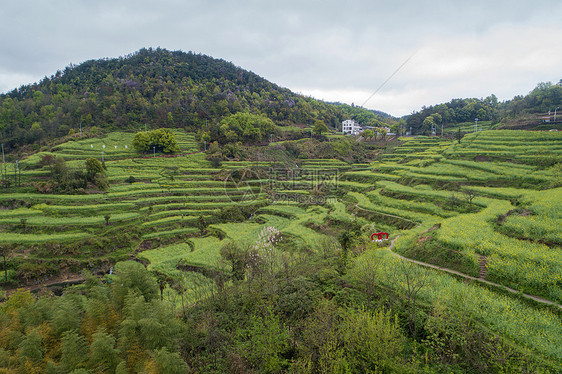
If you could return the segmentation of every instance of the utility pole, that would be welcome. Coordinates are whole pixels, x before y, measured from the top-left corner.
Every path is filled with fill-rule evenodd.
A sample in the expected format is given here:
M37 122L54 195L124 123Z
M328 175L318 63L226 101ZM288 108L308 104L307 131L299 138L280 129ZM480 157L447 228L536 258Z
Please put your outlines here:
M18 177L19 169L18 160L16 160L15 170L14 183L17 188L18 185Z
M2 150L3 169L4 169L3 171L6 178L6 171L5 160L4 149L4 145L3 142L1 146Z
M477 132L477 126L478 118L475 118L475 125L474 130L475 128L474 132Z
M155 158L155 146L153 146L154 153L153 157Z

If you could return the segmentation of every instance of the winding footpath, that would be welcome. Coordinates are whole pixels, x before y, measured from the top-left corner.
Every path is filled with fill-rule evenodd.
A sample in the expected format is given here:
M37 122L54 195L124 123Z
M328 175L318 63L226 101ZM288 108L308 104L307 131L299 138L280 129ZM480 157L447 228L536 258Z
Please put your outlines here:
M78 274L73 274L73 275L62 277L57 277L40 284L30 285L5 289L6 297L10 296L14 293L18 291L26 291L35 292L45 288L56 286L65 286L78 284L84 282L84 278Z
M538 302L544 304L555 306L562 310L562 305L541 297L529 294L523 293L517 290L507 287L503 285L486 280L482 278L473 277L463 273L454 270L423 262L411 259L403 256L393 251L394 244L396 240L400 236L398 236L392 240L388 250L396 256L403 260L420 265L426 267L456 275L469 280L473 280L479 282L496 287L509 292L520 296L524 298Z

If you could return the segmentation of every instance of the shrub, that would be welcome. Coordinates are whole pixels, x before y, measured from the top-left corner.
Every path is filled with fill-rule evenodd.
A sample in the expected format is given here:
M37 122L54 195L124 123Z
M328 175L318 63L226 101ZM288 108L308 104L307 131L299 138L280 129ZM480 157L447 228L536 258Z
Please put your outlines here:
M140 152L149 152L153 150L165 153L172 153L179 152L179 148L174 133L168 129L159 129L155 130L143 132L138 132L133 139L133 147Z

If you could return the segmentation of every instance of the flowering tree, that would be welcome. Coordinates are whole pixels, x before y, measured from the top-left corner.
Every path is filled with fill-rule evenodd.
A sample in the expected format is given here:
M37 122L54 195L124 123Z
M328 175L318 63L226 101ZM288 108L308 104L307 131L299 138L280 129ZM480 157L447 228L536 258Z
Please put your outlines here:
M247 266L251 277L260 276L264 274L273 272L276 257L275 246L282 238L279 230L272 226L265 226L258 236L258 238L249 252Z

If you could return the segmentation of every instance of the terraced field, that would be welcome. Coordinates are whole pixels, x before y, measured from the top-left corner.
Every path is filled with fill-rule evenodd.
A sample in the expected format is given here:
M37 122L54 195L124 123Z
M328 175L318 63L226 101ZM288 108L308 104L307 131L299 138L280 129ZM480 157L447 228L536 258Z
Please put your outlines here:
M180 140L181 154L177 157L139 157L130 148L131 134L113 133L101 139L78 140L60 145L50 154L63 157L78 167L88 157L100 157L103 149L110 187L107 192L75 195L41 194L28 187L33 181L49 178L50 170L37 164L46 153L34 155L21 162L23 188L0 195L0 247L8 249L11 267L7 274L11 280L36 282L58 272L78 272L82 267L106 273L117 260L132 258L142 261L156 274L173 278L181 285L181 302L192 302L214 291L213 272L229 272L229 265L221 257L220 250L227 242L252 247L265 227L274 227L282 233L279 249L297 257L300 252L322 251L326 241L344 228L360 227L362 248L378 248L370 243L369 232L385 231L397 239L393 250L409 258L440 266L489 281L562 304L562 192L558 164L562 163L562 136L558 133L510 131L483 131L465 136L460 142L424 137L402 139L399 147L368 164L351 164L338 160L312 159L294 161L294 165L265 161L226 161L216 169L198 151L192 134L175 133ZM559 316L477 285L464 286L446 274L433 276L434 286L423 298L443 297L448 291L480 298L474 312L482 323L532 349L547 348L551 358L561 355L546 332L561 321ZM513 321L522 316L533 321L528 334L516 329ZM165 289L166 296L179 304L178 285ZM392 254L383 249L380 262L393 266ZM25 262L36 266L23 272L20 267Z
M159 154L139 155L131 148L133 133L114 132L100 138L73 140L55 147L52 152L38 153L20 162L22 186L29 186L37 180L47 179L51 172L48 166L40 167L40 161L46 155L65 158L69 167L81 168L85 159L92 157L103 160L107 168L106 174L111 186L105 193L89 193L70 195L37 193L28 187L0 195L0 204L5 208L0 211L0 245L9 248L14 270L24 261L41 265L41 270L26 277L36 281L58 271L75 271L84 266L107 272L112 262L131 257L132 253L139 252L139 257L151 263L152 269L170 276L178 276L177 266L180 260L187 264L214 267L220 247L229 240L253 241L264 224L276 225L299 247L314 248L321 235L304 225L312 221L322 221L328 213L325 209L307 211L294 205L292 201L276 202L277 211L262 211L246 223L218 223L228 221L227 214L240 208L254 210L272 203L265 189L279 191L284 199L292 199L296 196L310 196L315 185L336 183L338 170L349 170L352 166L339 160L301 160L291 169L280 168L273 162L225 161L221 168L213 168L202 153L197 152L197 146L192 135L175 130L181 152L176 157L164 157ZM231 178L237 170L256 170L263 176L241 182ZM218 242L206 237L201 237L201 219L211 233L223 232L226 237ZM293 207L298 210L291 216L279 212L282 207ZM23 275L11 270L11 282ZM290 220L297 215L303 215L297 221ZM186 246L194 250L185 251ZM252 229L244 229L248 224Z
M371 170L344 174L350 180L372 181L370 188L364 191L348 192L347 198L362 209L382 214L399 216L417 223L418 229L404 231L395 230L395 235L401 235L396 244L396 250L411 257L440 265L448 266L475 276L480 274L484 263L484 278L562 303L562 263L560 241L561 188L556 186L557 170L547 166L562 161L562 137L557 133L506 131L485 131L466 135L460 143L428 138L409 139L392 154L381 161L372 163Z

